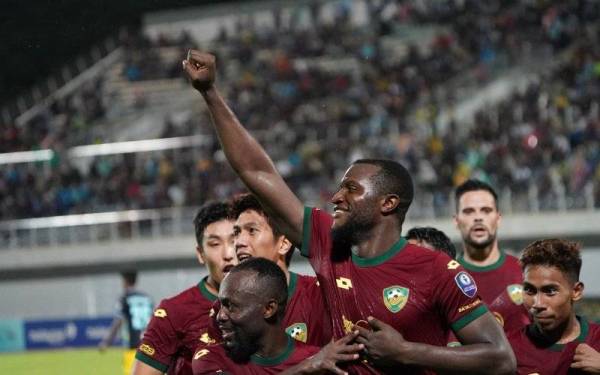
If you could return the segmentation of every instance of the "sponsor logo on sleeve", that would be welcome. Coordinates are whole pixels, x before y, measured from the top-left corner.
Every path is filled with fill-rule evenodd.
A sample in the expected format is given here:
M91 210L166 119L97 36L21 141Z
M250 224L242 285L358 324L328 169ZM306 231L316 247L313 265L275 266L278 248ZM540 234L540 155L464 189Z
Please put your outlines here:
M384 303L387 309L393 313L396 313L403 309L407 302L410 293L409 289L401 286L394 285L386 288L383 291L383 297Z
M521 284L512 284L507 286L507 292L509 296L513 303L517 305L521 305L523 302L523 288Z
M476 306L481 304L482 303L480 299L475 300L475 301L463 306L459 307L458 312L461 313L468 310L473 308Z
M477 287L475 282L471 276L465 271L462 271L455 275L455 281L457 285L464 295L472 299L477 293Z
M194 360L197 360L205 356L209 353L209 350L207 349L202 349L197 352L196 352L194 356Z
M140 345L139 349L141 352L150 356L153 356L155 353L155 349L152 347L146 344L141 344L143 345Z
M167 313L165 309L159 308L160 309L156 309L154 313L154 316L159 318L163 318L167 317Z
M452 270L453 270L457 269L460 265L460 263L454 260L451 260L447 265L447 269Z
M306 343L307 339L307 325L304 323L295 323L285 329L286 333L291 337L296 340L301 342Z
M493 314L495 318L502 327L504 327L504 320L503 316L499 313L494 311Z

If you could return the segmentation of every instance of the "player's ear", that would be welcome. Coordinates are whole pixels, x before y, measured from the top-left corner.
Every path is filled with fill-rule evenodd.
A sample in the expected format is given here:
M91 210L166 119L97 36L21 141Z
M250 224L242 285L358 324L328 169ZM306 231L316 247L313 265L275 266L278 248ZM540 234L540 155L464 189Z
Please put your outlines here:
M285 257L286 254L290 251L292 251L292 244L286 236L281 235L279 238L278 243L278 253L283 256Z
M274 318L278 312L279 306L278 302L274 299L269 299L271 300L268 300L264 307L263 315L265 320L270 320Z
M579 281L575 283L575 284L572 291L572 300L575 301L576 301L580 300L583 296L584 287L584 283Z
M200 264L204 265L205 263L205 261L203 255L204 254L202 248L199 246L197 246L196 249L196 255L198 260Z
M382 198L381 207L381 213L385 215L386 215L390 214L394 212L398 206L400 202L400 199L398 195L394 194L387 194Z

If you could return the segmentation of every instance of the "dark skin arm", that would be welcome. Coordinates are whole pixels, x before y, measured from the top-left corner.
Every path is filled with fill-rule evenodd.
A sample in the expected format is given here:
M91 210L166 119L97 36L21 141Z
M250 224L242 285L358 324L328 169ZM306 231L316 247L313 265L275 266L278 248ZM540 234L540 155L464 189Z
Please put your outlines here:
M302 239L303 205L296 196L289 188L262 147L240 123L235 115L225 102L215 85L216 65L214 56L200 51L190 50L187 59L183 61L183 68L195 89L201 93L207 105L212 118L213 124L225 154L230 164L247 187L259 200L270 217L276 220L275 224L282 233L296 245L300 244Z
M336 341L332 341L321 349L317 354L303 361L297 365L286 370L281 373L283 375L296 375L319 374L332 373L340 375L348 374L338 367L336 363L357 360L359 356L358 352L365 347L361 344L352 343L358 335L358 330L347 335Z
M487 312L460 330L455 333L463 345L459 347L436 346L420 343L406 341L401 334L389 325L371 317L368 318L371 330L356 326L360 333L357 342L364 344L367 357L375 366L384 367L405 365L422 367L446 373L477 374L514 374L516 370L516 360L511 348L502 330L491 313Z

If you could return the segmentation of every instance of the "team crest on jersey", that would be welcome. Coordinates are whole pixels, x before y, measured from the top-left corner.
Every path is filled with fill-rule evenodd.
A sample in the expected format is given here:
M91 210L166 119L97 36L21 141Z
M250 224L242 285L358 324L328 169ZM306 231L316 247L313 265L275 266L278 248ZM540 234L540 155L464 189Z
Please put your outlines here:
M409 294L409 289L404 287L398 286L391 286L383 289L383 298L385 306L393 313L399 312L406 304L408 300Z
M523 302L523 288L521 284L512 284L508 286L507 287L507 292L511 299L513 303L517 305L521 305Z
M286 333L291 337L296 340L301 342L306 343L307 339L307 327L305 323L295 323L285 329Z
M472 298L476 295L477 291L477 287L475 282L471 276L466 272L462 271L455 275L455 281L460 290L468 297Z

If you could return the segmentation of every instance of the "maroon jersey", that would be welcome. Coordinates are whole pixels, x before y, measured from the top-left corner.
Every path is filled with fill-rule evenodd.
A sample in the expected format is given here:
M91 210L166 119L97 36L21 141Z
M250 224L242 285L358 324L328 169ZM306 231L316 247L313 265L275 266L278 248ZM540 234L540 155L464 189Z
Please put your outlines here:
M323 296L316 278L311 276L300 275L290 271L290 279L288 287L288 299L284 318L282 324L287 334L296 340L307 344L320 347L326 345L332 338L331 322L328 318L329 314L326 308ZM217 343L221 341L221 336L216 319L216 314L214 314L208 331L210 337L216 339ZM220 306L217 300L214 306L214 311L218 311ZM199 343L198 348L201 348L211 343Z
M600 352L600 325L594 323L588 322L585 318L577 317L580 323L581 329L579 337L575 340L566 344L560 344L548 343L544 336L540 332L535 324L531 324L525 327L515 331L509 332L507 336L515 354L517 361L517 373L525 375L533 374L546 375L579 374L584 374L580 370L570 369L576 348L581 343L585 343Z
M458 331L485 313L487 309L478 296L475 282L459 263L441 252L436 252L408 243L403 237L387 251L376 258L366 259L351 253L350 249L337 249L333 253L330 229L333 221L330 215L318 209L305 208L302 254L307 256L317 275L331 315L334 337L339 338L351 331L355 323L365 323L368 316L372 316L389 324L401 333L407 340L441 346L446 345L448 330ZM355 373L380 373L361 362L347 369ZM397 369L390 369L392 373L427 373L419 369Z
M523 274L517 258L500 251L500 257L497 262L491 265L482 267L473 265L466 262L462 256L457 259L461 264L474 278L478 286L480 295L503 328L507 332L519 329L530 323L529 315L526 309L522 304L523 300L523 290L522 286L523 278Z
M173 297L163 300L156 309L136 353L136 359L162 372L180 375L192 374L191 363L193 354L197 346L202 342L209 343L215 340L208 335L208 327L211 321L210 317L214 312L212 306L217 297L206 289L206 278L196 286L192 287Z
M262 374L277 374L301 362L319 351L319 347L307 345L301 342L288 338L288 344L284 352L276 357L270 358L260 357L255 355L251 356L250 361L246 363L242 364L235 363L227 356L224 348L219 344L206 346L198 350L195 354L192 364L193 370L193 374L197 375L221 373L222 374L239 375Z
M332 335L331 326L331 322L328 318L329 314L326 308L323 296L316 277L301 275L290 272L290 282L288 290L288 299L285 316L283 322L286 333L298 341L319 347L327 344L331 339Z

